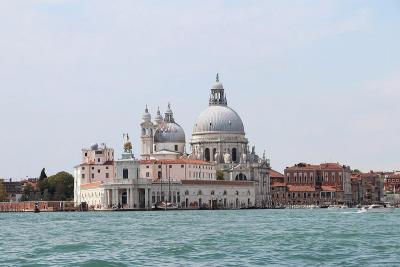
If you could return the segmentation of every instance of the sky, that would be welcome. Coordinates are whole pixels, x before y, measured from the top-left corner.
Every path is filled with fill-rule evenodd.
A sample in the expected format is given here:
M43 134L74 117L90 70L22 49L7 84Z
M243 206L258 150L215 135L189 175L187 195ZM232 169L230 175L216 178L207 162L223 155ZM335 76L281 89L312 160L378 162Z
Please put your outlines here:
M314 163L337 162L365 171L374 170L400 170L400 1L375 1L348 0L322 1L163 1L94 1L14 0L0 2L0 178L38 177L42 168L46 168L48 176L62 170L73 172L73 167L81 162L81 149L97 142L113 147L117 155L122 151L123 133L130 133L136 155L140 154L140 122L146 103L154 116L158 105L163 113L170 101L176 120L184 129L189 142L196 118L208 105L209 90L218 72L225 87L229 105L238 112L244 123L247 138L260 156L265 150L273 168L282 172L285 167L300 162Z

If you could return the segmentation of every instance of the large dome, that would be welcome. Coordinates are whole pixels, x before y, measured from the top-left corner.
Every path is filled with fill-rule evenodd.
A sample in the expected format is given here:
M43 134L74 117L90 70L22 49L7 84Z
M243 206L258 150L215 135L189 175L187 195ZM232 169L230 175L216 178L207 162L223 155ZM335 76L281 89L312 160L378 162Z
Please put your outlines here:
M184 131L181 126L176 123L172 122L166 122L161 125L161 127L156 130L154 136L154 142L157 143L185 143L185 135Z
M197 134L214 132L218 132L235 133L244 134L244 128L242 120L239 116L234 110L227 106L223 105L211 105L200 114L194 127L193 134Z

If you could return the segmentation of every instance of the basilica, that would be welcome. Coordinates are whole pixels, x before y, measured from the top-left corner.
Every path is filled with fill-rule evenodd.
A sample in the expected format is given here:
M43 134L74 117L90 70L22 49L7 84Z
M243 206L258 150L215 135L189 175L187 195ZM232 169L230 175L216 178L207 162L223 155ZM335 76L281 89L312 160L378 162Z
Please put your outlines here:
M173 204L178 208L236 208L267 207L270 202L270 164L264 153L262 157L257 155L254 147L250 148L245 133L244 124L237 112L229 106L225 90L217 75L216 80L211 89L208 106L198 117L194 124L192 135L190 141L190 153L186 152L187 139L184 130L176 121L170 104L163 116L158 108L154 121L147 107L142 117L140 141L141 145L139 159L133 155L132 146L128 134L124 135L123 151L120 159L114 159L114 151L103 144L94 144L90 148L82 150L82 163L75 167L75 205L86 203L95 209L109 209L116 206L131 209L148 209L155 206L160 202Z

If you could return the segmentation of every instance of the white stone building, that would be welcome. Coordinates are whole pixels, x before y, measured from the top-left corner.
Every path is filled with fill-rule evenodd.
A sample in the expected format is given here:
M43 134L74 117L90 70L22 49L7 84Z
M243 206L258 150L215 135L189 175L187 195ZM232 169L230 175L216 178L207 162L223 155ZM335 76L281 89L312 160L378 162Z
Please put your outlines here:
M198 118L195 124L192 137L190 143L193 151L186 155L185 148L186 142L184 130L175 120L169 104L163 119L159 109L153 123L147 107L142 117L141 130L141 159L136 159L132 153L132 146L129 140L129 136L125 135L124 151L120 160L114 160L114 151L104 145L100 146L94 145L89 149L82 149L83 156L81 164L75 167L75 204L79 205L84 202L94 209L109 209L113 207L122 207L132 209L147 209L158 202L163 201L174 203L182 208L225 208L264 207L270 203L269 160L265 158L265 152L262 158L257 155L254 146L250 152L242 120L236 112L228 106L223 86L217 75L216 83L212 86L209 106Z

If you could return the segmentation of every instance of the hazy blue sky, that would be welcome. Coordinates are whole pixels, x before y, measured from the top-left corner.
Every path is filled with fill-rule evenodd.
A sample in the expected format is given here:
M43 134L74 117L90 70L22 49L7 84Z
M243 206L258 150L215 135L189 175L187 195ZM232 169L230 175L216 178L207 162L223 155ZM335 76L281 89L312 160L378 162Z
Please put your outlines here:
M400 169L400 1L142 1L0 1L0 163L0 178L38 176L42 167L46 167L49 174L64 170L71 171L80 161L80 149L94 142L105 142L120 153L123 133L128 131L133 139L135 154L139 155L139 125L146 102L154 115L158 105L164 111L170 100L177 122L183 126L189 141L195 120L208 103L209 89L218 71L225 88L229 103L242 117L247 136L260 155L265 149L273 167L278 170L298 162L339 162L363 170Z

